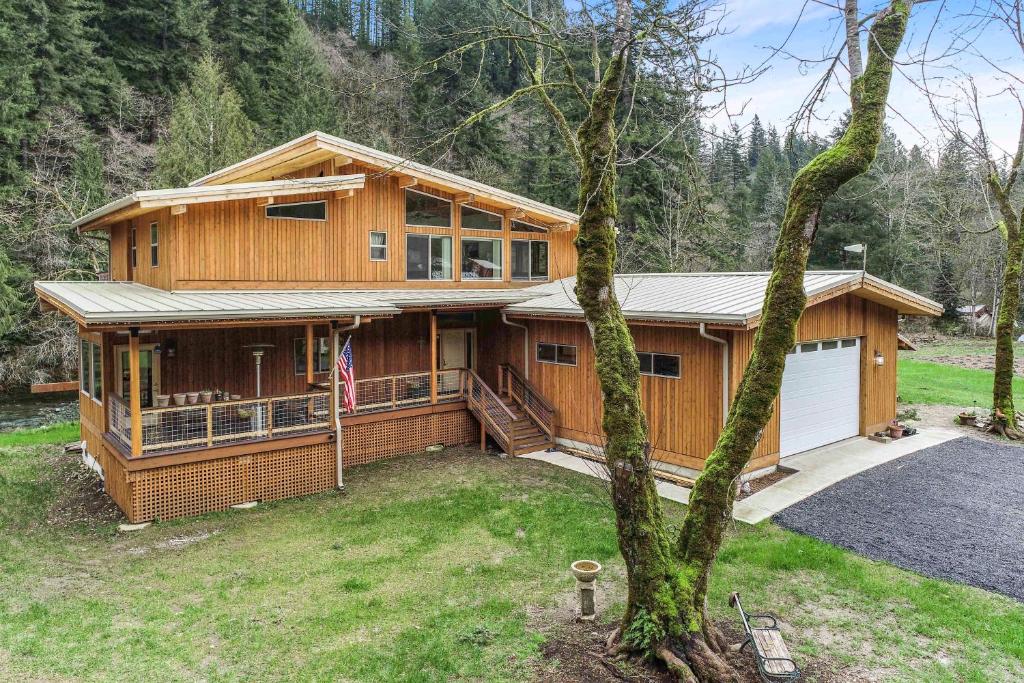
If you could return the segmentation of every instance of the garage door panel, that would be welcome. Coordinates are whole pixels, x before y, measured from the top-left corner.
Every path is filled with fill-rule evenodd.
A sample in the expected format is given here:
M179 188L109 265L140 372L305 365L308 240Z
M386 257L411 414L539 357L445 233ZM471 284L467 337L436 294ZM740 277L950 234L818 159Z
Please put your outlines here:
M831 344L798 344L798 352L787 355L780 400L780 454L786 456L859 434L860 368L860 341L854 346L842 347L841 343L836 343L834 348L823 348Z

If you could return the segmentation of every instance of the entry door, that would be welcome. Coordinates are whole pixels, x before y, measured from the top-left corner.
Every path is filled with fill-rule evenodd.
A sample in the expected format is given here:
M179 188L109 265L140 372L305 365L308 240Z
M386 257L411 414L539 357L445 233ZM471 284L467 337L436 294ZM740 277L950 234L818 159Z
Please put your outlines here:
M859 435L860 367L860 339L848 338L813 342L799 343L787 357L780 395L780 455L784 457L854 436Z
M140 345L139 355L140 365L140 394L142 408L155 406L155 395L160 393L159 354L155 352L156 344ZM120 345L115 348L116 372L119 379L117 386L117 392L126 402L130 400L130 378L129 347L125 345Z
M441 330L438 334L439 339L438 348L438 369L443 370L465 368L473 369L474 365L474 355L473 351L474 331L470 329L453 329L449 330Z

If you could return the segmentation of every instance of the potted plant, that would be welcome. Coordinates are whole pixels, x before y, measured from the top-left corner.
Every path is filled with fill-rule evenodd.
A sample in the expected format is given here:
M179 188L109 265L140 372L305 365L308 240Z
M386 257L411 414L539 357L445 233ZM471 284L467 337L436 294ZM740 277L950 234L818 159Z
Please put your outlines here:
M254 415L254 411L250 408L239 408L237 411L237 415L240 420L247 420L251 419Z
M204 389L198 394L201 399L203 403L211 403L213 395L213 392L209 389Z
M963 426L976 426L977 414L974 410L969 411L963 411L958 414L957 419L959 424Z
M188 404L195 404L199 402L200 392L187 392L187 398Z
M888 426L889 436L894 439L898 439L902 437L904 432L905 427L899 424L897 420L892 420Z

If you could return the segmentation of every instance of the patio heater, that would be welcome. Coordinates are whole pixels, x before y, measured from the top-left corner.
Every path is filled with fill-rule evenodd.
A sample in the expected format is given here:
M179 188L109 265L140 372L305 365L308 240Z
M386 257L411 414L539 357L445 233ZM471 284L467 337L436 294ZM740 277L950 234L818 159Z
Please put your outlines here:
M256 397L261 398L261 364L263 355L267 349L274 348L275 344L258 343L253 344L243 345L243 349L250 349L255 362L256 388Z

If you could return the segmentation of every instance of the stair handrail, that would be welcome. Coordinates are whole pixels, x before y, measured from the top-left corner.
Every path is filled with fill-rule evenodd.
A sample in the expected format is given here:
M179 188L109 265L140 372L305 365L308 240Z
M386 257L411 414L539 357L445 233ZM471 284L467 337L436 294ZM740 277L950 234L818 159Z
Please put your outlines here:
M493 390L474 371L467 369L465 373L467 387L465 393L466 399L471 409L476 408L477 417L489 424L494 435L506 441L505 446L510 455L514 455L515 445L515 436L514 431L511 427L507 428L498 422L490 408L495 408L500 416L507 418L507 422L510 426L516 419L515 415ZM477 398L473 390L478 387L481 398Z
M556 411L553 405L513 366L506 364L501 364L498 372L504 372L510 379L500 383L505 389L510 398L520 405L545 433L552 439L554 435L554 418ZM512 378L516 381L529 396L516 396L512 384ZM547 416L539 415L532 407L534 401L546 412Z

